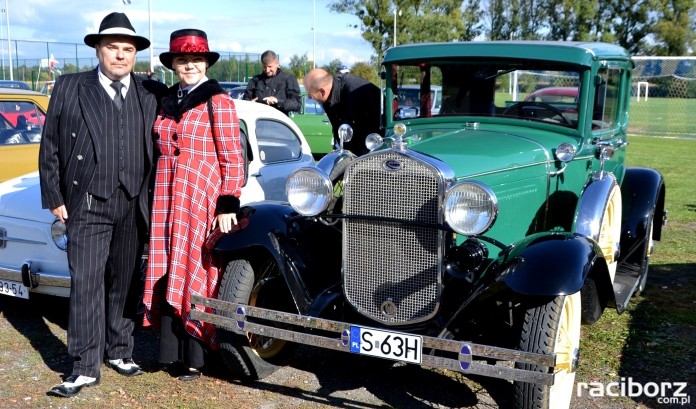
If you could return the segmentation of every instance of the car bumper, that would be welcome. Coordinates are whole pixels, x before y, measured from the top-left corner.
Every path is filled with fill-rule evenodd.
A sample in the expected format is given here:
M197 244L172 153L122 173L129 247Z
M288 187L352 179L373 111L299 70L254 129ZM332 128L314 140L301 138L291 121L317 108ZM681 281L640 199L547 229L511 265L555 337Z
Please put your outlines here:
M19 269L4 267L0 266L0 280L17 282L21 283L31 292L63 297L69 297L70 294L71 278L62 274L54 274L43 272L36 268L32 269L31 262L27 261Z
M251 333L298 343L344 352L351 352L351 324L314 317L304 316L193 295L191 299L192 305L191 318L229 329L239 334ZM477 375L545 385L553 385L555 379L553 370L556 364L556 355L533 353L427 336L423 336L422 366L456 371L469 375ZM531 369L516 368L514 364L532 363L546 369L541 372ZM247 317L259 318L270 325L248 320ZM195 307L207 307L213 309L215 313L205 312ZM502 361L503 365L490 364L485 360ZM316 330L335 334L326 336L313 332ZM450 356L441 356L442 351ZM232 317L224 317L225 312ZM430 351L440 351L436 355ZM301 326L306 332L298 330Z

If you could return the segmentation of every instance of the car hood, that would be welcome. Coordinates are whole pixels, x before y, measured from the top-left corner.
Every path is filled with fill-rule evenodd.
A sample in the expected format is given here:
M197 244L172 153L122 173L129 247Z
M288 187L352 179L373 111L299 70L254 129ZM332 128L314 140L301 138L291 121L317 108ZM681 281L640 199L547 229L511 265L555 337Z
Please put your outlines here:
M519 135L488 130L475 130L462 129L445 131L433 135L432 130L419 135L418 131L411 133L409 137L417 136L420 140L409 145L412 149L434 157L448 164L454 170L456 177L467 177L484 174L488 174L521 166L538 165L547 163L551 158L550 154L544 146L532 139ZM540 168L542 172L546 171L545 166Z
M50 211L42 208L41 202L39 178L38 172L34 172L0 183L0 216L16 218L47 223L52 223L55 218Z

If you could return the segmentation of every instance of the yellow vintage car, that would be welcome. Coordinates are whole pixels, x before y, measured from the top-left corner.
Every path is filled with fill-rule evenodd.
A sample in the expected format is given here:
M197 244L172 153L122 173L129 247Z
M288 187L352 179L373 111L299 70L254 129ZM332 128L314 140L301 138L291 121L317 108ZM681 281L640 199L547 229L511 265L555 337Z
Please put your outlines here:
M49 101L49 97L37 92L20 89L0 88L0 182L36 170L38 166L38 149Z

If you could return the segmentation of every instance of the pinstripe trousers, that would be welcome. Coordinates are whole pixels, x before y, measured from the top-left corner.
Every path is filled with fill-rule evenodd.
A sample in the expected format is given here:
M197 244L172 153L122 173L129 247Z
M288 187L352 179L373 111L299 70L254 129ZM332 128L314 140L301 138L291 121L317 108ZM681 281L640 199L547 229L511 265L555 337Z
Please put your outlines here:
M71 291L67 337L69 354L74 360L72 374L99 377L103 358L114 359L132 357L134 322L142 293L142 278L139 270L144 239L142 223L139 219L138 196L130 200L121 186L109 199L102 199L89 195L84 198L78 212L68 215L67 232L70 241L67 249L71 278Z

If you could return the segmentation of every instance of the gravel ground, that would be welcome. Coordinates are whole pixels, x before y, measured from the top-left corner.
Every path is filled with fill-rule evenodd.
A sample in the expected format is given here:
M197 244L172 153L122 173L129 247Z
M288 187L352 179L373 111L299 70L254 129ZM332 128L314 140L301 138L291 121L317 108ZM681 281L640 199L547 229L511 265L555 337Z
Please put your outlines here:
M77 396L70 399L46 396L46 391L61 381L61 376L71 369L65 342L67 302L63 299L36 296L30 301L0 297L0 400L0 408L258 408L264 409L297 408L504 408L510 406L511 388L507 381L482 378L472 380L455 373L425 369L410 365L391 365L383 361L337 352L299 347L288 365L265 380L251 384L243 384L229 378L219 358L212 355L203 377L193 382L181 382L158 370L156 363L157 335L149 330L141 330L137 336L134 357L147 373L133 378L126 378L103 366L101 385L85 389ZM614 401L607 398L586 398L573 400L572 408L611 408L622 409L647 407L628 400Z

